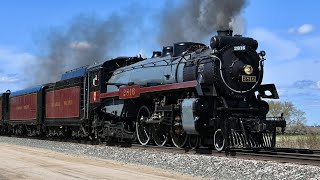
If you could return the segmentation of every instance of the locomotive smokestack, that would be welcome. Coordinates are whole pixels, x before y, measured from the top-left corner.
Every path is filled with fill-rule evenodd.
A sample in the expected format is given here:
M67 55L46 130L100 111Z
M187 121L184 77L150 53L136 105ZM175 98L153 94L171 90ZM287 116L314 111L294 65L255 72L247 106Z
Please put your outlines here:
M218 30L217 32L217 36L232 36L233 32L233 30Z

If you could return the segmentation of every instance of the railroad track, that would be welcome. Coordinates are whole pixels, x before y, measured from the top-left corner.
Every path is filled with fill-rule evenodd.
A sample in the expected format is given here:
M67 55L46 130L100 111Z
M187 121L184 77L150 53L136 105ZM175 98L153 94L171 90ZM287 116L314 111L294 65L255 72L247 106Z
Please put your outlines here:
M179 149L175 147L165 146L157 146L149 145L143 146L139 144L133 143L129 145L127 144L110 144L113 146L127 147L132 148L151 151L165 152L181 154L197 154L222 157L237 158L252 160L272 161L284 163L292 163L296 164L309 165L320 166L320 150L303 149L291 148L285 148L263 149L252 148L244 149L239 149L235 148L227 150L228 151L219 152L215 150L206 148L190 149L189 148ZM31 138L33 139L55 141L60 141L73 143L88 144L92 144L92 142L84 140L80 141L74 140L64 140L52 138L45 139L35 138ZM107 144L103 143L98 146L104 146ZM21 138L26 138L25 136Z
M204 148L200 148L195 150L191 149L179 149L171 147L144 146L134 144L131 148L137 148L145 150L151 150L164 152L179 153L200 154L205 155L209 155L221 157L237 158L253 160L272 161L284 163L291 163L305 165L309 165L320 166L320 150L301 149L293 148L286 148L264 149L231 149L227 151L219 152L215 150Z
M258 160L273 161L284 163L292 163L296 164L309 165L320 166L320 155L319 150L300 149L282 148L275 148L277 149L267 150L259 150L261 151L246 149L241 150L239 149L232 150L234 149L232 149L228 152L230 156L238 157L242 158Z

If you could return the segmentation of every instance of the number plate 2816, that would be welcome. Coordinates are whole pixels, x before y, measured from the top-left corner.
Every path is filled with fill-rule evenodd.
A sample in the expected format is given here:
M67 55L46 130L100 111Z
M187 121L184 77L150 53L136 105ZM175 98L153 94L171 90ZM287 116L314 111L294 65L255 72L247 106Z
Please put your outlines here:
M138 85L135 85L131 86L121 87L119 90L119 99L124 99L135 98L140 96L140 86Z
M256 76L242 76L242 82L256 82Z

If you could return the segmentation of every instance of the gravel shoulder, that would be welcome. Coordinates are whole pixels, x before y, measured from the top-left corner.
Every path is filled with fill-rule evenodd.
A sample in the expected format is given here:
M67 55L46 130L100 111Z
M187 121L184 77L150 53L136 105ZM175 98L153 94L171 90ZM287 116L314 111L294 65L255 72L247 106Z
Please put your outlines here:
M126 179L140 180L158 179L165 180L180 179L181 175L177 173L172 173L157 169L141 166L135 166L117 163L113 161L94 158L90 158L85 156L74 156L43 149L0 143L0 161L2 165L0 168L0 179L66 179L64 180L73 179L109 179L128 180ZM194 179L185 175L184 175L182 179Z
M63 153L64 156L70 156L80 158L84 158L89 160L82 164L90 165L91 160L104 161L117 164L121 167L126 165L135 168L130 170L130 168L122 171L116 171L116 174L122 174L128 171L134 175L139 172L147 174L149 179L153 179L152 175L160 177L155 179L163 178L180 179L191 179L200 178L225 180L232 179L250 179L254 180L267 179L314 179L320 179L320 167L316 166L300 165L261 161L237 159L226 157L219 157L204 155L200 155L184 154L144 150L132 148L124 148L105 146L98 146L70 143L29 139L5 137L0 137L0 147L10 144L19 145L20 148L40 148L40 151L50 150L51 153ZM110 179L121 179L120 175ZM151 168L144 173L143 168ZM81 163L75 163L78 169L77 165L82 167ZM76 171L82 172L85 168ZM107 166L97 166L100 168ZM134 179L131 175L129 179ZM97 179L94 177L88 179ZM4 172L0 169L1 174ZM1 158L0 162L4 162ZM97 167L94 166L92 170ZM105 176L103 179L107 179Z

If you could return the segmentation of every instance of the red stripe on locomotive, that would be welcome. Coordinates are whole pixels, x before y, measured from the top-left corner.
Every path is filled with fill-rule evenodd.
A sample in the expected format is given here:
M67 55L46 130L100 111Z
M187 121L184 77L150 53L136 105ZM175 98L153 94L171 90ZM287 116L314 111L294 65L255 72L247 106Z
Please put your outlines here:
M123 87L119 88L119 99L125 99L136 98L140 96L140 85L135 85L131 86Z
M46 118L75 118L80 116L80 87L75 87L67 88L65 89L55 90L47 92L46 97Z
M100 99L114 97L118 97L119 95L119 91L114 91L116 92L104 93L100 94Z
M10 100L10 120L36 120L37 116L37 93L31 93L33 94L21 95L23 96L12 97Z
M93 103L100 102L100 91L93 91L95 92L91 92L90 95L90 103Z
M135 87L135 86L139 86L137 85L124 87L119 89L119 91L112 92L106 93L102 93L100 96L101 99L105 98L116 97L120 96L118 97L121 99L135 98L140 96L140 94L145 93L156 92L160 91L164 91L176 89L182 89L186 88L195 87L199 84L198 83L195 79L194 81L189 81L185 82L177 83L162 85L148 87L140 88ZM133 95L131 91L127 92L128 90L132 90L133 88L130 87L134 87L135 90L135 91L139 91Z
M194 81L190 81L178 83L169 84L163 85L153 86L149 87L141 88L141 93L145 93L154 92L170 90L177 89L181 89L185 88L196 87L198 83L195 79Z

